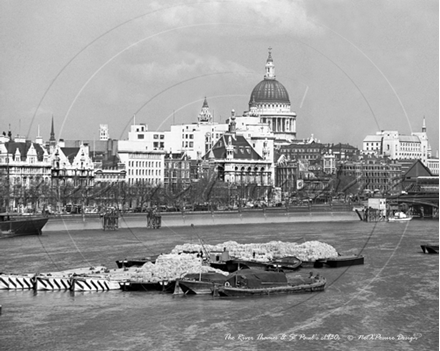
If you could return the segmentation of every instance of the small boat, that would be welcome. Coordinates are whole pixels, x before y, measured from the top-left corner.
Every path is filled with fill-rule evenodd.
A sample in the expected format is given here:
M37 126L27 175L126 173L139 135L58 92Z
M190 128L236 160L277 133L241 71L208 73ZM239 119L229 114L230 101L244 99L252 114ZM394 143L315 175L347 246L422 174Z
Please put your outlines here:
M407 216L405 213L401 212L396 212L393 217L389 217L388 220L390 222L404 222L411 221L413 217L411 216Z
M140 267L144 265L144 264L148 262L155 263L156 259L157 259L158 255L154 255L156 256L150 256L142 258L133 258L121 260L117 260L116 263L118 267L118 268L131 267Z
M311 275L309 278L288 281L285 273L250 269L246 269L235 272L229 276L223 285L214 284L214 296L227 297L240 297L264 295L270 295L322 291L325 289L326 279L318 275L316 276Z
M348 256L339 255L338 257L334 257L326 259L325 262L326 265L333 268L340 267L356 265L363 265L364 263L364 256L360 255L346 255Z
M42 229L48 221L48 217L36 216L28 216L18 215L7 213L0 213L0 237L11 237L25 235L42 235Z
M285 272L288 271L292 271L297 269L302 265L302 261L297 258L298 257L292 256L288 256L284 257L271 260L271 263L276 269L277 270L281 270Z
M421 246L423 253L432 254L439 254L439 245L437 244L423 244Z
M227 280L227 276L219 273L211 272L206 273L192 273L186 274L182 279L177 279L175 284L174 295L182 294L186 295L190 294L191 295L212 295L214 288L214 284L222 284Z

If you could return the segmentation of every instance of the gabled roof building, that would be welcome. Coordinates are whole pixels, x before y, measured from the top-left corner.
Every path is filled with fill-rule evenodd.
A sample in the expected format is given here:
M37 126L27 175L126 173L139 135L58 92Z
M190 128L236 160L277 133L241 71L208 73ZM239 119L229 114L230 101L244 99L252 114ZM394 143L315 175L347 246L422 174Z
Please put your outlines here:
M206 160L215 167L219 180L240 185L253 184L261 185L265 186L274 184L274 169L272 160L271 151L267 145L263 146L262 155L259 155L245 137L236 133L235 121L235 117L233 114L230 120L229 131L222 135L209 152L202 158Z

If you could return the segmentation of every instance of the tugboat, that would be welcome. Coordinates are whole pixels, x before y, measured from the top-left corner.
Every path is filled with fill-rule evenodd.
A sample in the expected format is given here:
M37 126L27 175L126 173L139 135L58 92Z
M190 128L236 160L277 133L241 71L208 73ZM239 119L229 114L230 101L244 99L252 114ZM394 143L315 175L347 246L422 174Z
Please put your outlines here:
M0 237L9 237L27 235L42 235L42 229L46 224L48 220L48 217L33 216L13 215L9 213L0 213Z
M261 295L265 296L281 294L300 293L323 291L325 289L326 279L318 275L314 276L312 272L308 278L300 278L288 281L284 272L275 272L251 269L243 269L229 275L223 285L214 284L214 297L245 297Z

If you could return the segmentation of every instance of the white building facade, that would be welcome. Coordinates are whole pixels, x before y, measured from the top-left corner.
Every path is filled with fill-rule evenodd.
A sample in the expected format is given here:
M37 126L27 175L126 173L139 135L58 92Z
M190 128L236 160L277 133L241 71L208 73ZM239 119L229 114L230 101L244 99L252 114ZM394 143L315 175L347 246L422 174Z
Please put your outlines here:
M363 143L362 153L368 155L386 156L393 160L406 159L414 160L419 159L426 166L428 166L428 161L431 157L431 147L430 147L426 129L425 119L423 119L422 132L414 132L410 135L403 135L398 133L398 131L380 131L375 134L377 135L369 135L364 138Z
M128 136L128 140L118 140L118 154L121 162L125 165L126 177L126 181L128 185L142 184L156 186L164 183L164 171L165 141L163 132L149 132L146 125L141 124L139 125L132 125Z
M214 145L228 129L228 123L214 123L206 98L205 99L201 111L198 116L198 122L190 124L175 125L171 126L170 131L165 131L166 150L169 152L185 152L190 159L199 159L205 154L211 150Z

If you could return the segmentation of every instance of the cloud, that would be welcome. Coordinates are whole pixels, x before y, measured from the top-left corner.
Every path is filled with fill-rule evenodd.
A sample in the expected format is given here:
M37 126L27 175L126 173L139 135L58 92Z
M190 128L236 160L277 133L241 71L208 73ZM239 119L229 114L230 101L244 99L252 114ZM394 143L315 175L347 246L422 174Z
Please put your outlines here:
M180 26L204 23L216 23L228 25L249 27L253 29L240 32L241 36L262 36L277 34L304 36L311 36L319 34L322 30L311 21L306 11L304 1L280 0L237 0L235 1L206 1L198 3L188 3L184 6L178 5L159 11L155 17L155 21L160 22L169 26ZM227 25L221 30L228 30ZM158 8L157 3L153 6Z
M35 113L36 117L37 116L52 116L54 113L54 111L52 110L45 109L40 106L37 111L36 114L35 111L35 109L31 109L27 111L27 115L33 115Z
M207 75L213 73L232 73L235 75L244 76L257 73L235 62L229 60L223 61L215 56L203 56L182 52L181 59L177 62L172 62L168 64L164 62L154 61L146 63L128 64L125 66L125 70L128 74L129 78L144 81L172 81L176 79L182 79L182 77L192 77L198 75Z

